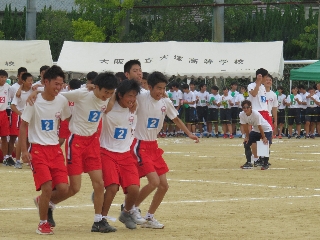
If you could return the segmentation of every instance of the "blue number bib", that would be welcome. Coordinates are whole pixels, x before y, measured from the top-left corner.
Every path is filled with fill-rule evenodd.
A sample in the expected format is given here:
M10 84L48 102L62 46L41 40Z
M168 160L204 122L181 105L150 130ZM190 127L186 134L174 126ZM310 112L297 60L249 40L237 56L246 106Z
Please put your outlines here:
M89 117L88 118L88 122L98 122L100 118L101 112L99 111L90 111Z
M44 131L53 131L54 121L52 120L41 120L41 129Z
M147 128L155 129L158 128L159 123L160 119L154 118L148 118Z
M114 138L117 139L125 139L128 131L126 128L116 128L114 134Z

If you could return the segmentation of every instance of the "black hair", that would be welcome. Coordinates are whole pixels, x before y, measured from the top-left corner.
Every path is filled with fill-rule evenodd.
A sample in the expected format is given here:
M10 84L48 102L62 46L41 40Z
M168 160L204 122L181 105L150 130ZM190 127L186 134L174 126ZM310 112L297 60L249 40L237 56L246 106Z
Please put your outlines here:
M278 85L277 90L281 90L284 91L284 90L283 86L279 86Z
M182 85L182 89L189 89L189 85L186 83Z
M70 89L73 90L78 89L80 88L82 83L81 82L79 79L71 79L69 82Z
M126 79L127 79L124 73L122 72L117 72L115 75L118 79L120 82Z
M147 81L149 74L150 73L144 72L143 72L143 74L142 79L146 79Z
M50 68L49 66L45 65L41 67L40 68L40 74L43 70L44 71Z
M124 68L124 73L128 72L129 73L133 65L139 65L141 68L141 64L140 61L136 60L129 60L129 61L125 63Z
M241 84L240 89L244 88L246 90L248 89L244 86L242 85Z
M94 71L89 72L86 76L87 80L92 81L98 76L98 73Z
M168 82L165 76L160 72L156 71L152 73L148 76L148 85L149 85L153 88L155 86L159 83L163 83L167 84Z
M175 81L173 82L171 82L171 87L174 87L179 88L179 83Z
M28 77L32 77L33 79L33 77L30 73L26 72L22 74L21 80L26 81Z
M268 74L268 71L266 69L262 68L261 68L256 71L256 75L257 77L260 73L261 74L263 78L264 77Z
M229 90L229 88L225 86L225 87L222 88L222 90Z
M312 87L309 87L307 91L314 90L316 90Z
M204 83L200 83L198 87L199 87L199 89L200 91L202 87L207 85Z
M273 79L272 75L268 73L268 77L273 81Z
M216 86L212 86L211 89L214 90L219 91L219 88Z
M120 96L122 97L127 93L133 90L137 92L137 94L139 94L141 90L140 84L136 81L134 81L126 79L127 80L123 80L119 85L116 90L116 100L118 101L120 100Z
M44 74L43 78L48 80L49 82L53 79L57 79L55 78L60 77L63 79L64 82L65 79L65 75L62 69L60 69L62 68L56 65L54 65L52 66L48 69L46 71Z
M305 90L306 89L304 85L303 84L299 84L301 85L298 85L298 89L304 89Z
M236 85L237 86L238 86L237 82L232 82L230 86Z
M18 70L18 76L23 72L27 72L27 69L24 67L20 67Z
M114 74L108 72L104 72L104 73L97 74L99 75L94 79L94 85L98 86L100 90L103 88L110 90L112 89L116 89L118 84L118 80L117 79L114 75Z
M292 86L291 89L292 91L292 89L296 89L297 87L296 86Z
M192 81L188 84L190 85L193 84L191 85L195 85L195 83L196 82Z
M241 103L241 107L245 107L244 106L246 103L250 108L252 106L251 101L247 100L245 100Z
M4 76L8 77L8 73L4 70L0 70L0 76Z

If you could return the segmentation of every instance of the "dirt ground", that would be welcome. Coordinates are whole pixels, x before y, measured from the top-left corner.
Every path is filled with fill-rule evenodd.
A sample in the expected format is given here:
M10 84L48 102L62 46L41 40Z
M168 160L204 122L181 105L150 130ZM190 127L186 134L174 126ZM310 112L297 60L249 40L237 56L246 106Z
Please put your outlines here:
M319 172L319 146L320 138L314 139L285 139L281 140L275 139L271 148L270 169L262 172L259 167L252 170L243 170L239 168L245 161L243 148L241 139L201 139L200 144L195 144L192 140L183 138L159 139L159 144L165 151L164 157L169 165L170 171L167 175L169 182L170 188L163 202L155 216L166 227L161 230L143 229L139 227L135 230L129 230L119 221L109 223L119 230L114 233L91 233L90 229L93 222L93 206L90 199L92 189L90 181L87 175L83 175L83 182L81 191L74 197L65 201L53 212L57 224L54 235L48 238L63 239L97 239L101 238L122 239L243 239L320 239L320 235L318 231L320 211L318 205L320 199ZM33 203L33 197L37 195L34 186L31 172L26 165L20 170L0 165L0 171L1 193L0 198L0 239L42 239L46 236L40 236L35 233L38 222L38 213ZM118 218L120 205L123 201L123 194L120 190L110 211L110 216ZM150 196L141 207L143 216L148 209L151 198ZM146 180L142 178L141 185L145 184Z

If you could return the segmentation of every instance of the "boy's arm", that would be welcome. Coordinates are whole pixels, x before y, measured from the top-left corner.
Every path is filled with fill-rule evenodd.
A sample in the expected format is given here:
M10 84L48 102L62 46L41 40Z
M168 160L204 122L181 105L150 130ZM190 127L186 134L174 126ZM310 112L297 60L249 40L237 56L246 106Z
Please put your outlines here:
M15 95L16 97L20 98L21 96L22 86L21 84Z
M21 146L22 158L23 162L29 163L29 162L32 158L30 153L28 152L27 147L27 131L28 123L26 121L22 120L21 121L20 128L19 135L20 133L19 137L21 141Z
M10 106L12 111L19 115L20 117L22 113L18 110L15 104L11 104Z
M256 80L256 84L255 88L249 91L252 96L255 97L257 96L262 80L262 75L260 74L259 73Z
M244 140L244 143L247 143L249 139L249 124L240 124L242 125L246 136Z
M177 117L171 120L183 131L188 135L188 137L194 140L195 140L196 143L200 142L199 141L198 137L194 135L190 132L182 121Z

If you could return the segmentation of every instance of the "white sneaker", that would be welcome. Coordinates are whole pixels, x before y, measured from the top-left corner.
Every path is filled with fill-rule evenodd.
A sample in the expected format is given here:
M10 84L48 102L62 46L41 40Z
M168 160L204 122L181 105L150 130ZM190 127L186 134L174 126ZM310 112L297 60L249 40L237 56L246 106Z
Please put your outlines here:
M140 224L146 223L147 220L141 216L141 213L139 208L136 208L131 210L132 216L134 220L137 225L142 225Z
M164 225L160 223L154 218L150 219L151 218L147 218L145 223L140 226L143 228L148 228L159 229L163 229L164 227Z

